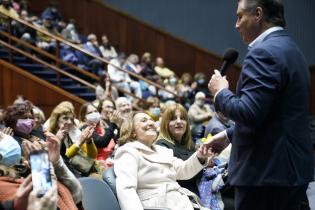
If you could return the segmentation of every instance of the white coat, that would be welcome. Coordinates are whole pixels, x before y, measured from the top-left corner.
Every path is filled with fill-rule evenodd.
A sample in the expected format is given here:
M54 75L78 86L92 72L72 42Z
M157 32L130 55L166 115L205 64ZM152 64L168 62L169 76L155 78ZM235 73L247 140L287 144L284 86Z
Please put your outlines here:
M194 210L193 204L190 201L188 195L194 197L197 202L197 206L203 209L207 209L200 206L197 196L188 190L180 186L175 180L183 180L192 178L194 176L208 164L201 165L195 153L188 160L184 161L173 156L173 151L164 147L153 145L152 149L137 141L133 142L129 142L118 149L115 155L114 170L117 177L116 180L116 186L119 203L122 210L141 210L147 207L166 207L175 210Z

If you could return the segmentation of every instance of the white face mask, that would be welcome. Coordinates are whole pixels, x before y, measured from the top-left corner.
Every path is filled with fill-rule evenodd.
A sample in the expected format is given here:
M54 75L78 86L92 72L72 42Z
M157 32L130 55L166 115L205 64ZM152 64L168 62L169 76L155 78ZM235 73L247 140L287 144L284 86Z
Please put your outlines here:
M98 123L100 121L101 117L100 113L98 112L94 112L86 115L86 120L91 123Z
M205 103L205 101L203 100L196 100L195 103L200 107L202 107Z
M19 163L19 162L21 158L21 150L20 146L16 140L12 137L7 135L3 135L3 139L1 140L0 141L0 163L5 165L10 166Z

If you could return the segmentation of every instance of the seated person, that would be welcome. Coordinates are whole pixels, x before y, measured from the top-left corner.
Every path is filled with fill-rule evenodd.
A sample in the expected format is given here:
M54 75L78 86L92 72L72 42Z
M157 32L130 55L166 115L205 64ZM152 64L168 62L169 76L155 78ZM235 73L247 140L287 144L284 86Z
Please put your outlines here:
M7 30L8 30L9 23L8 22L8 18L1 13L3 13L8 16L15 18L19 18L19 16L17 12L16 12L12 6L12 4L11 0L2 0L1 4L0 5L0 29Z
M160 133L157 139L156 144L173 150L174 156L183 160L187 160L189 158L194 154L195 150L195 146L192 140L192 138L188 116L187 112L184 107L180 104L173 105L168 105L165 110L162 116L160 128ZM198 194L197 183L201 177L200 174L188 180L182 180L178 181L181 186L186 188L195 193Z
M111 45L109 41L107 36L105 35L103 35L102 38L102 42L99 48L101 52L103 57L109 61L110 60L117 57L118 55L115 49L115 47Z
M154 122L150 116L143 112L136 112L128 116L130 118L124 122L121 128L121 136L119 140L120 146L115 154L115 160L114 169L116 176L116 186L119 203L122 210L139 210L150 207L166 207L175 210L180 210L207 209L201 206L196 195L185 188L180 187L176 180L180 180L189 179L194 176L208 164L208 159L212 159L215 155L209 150L199 150L193 154L185 161L174 157L172 150L154 144L158 134L154 125Z
M84 176L88 176L93 173L97 171L94 160L97 155L97 149L92 138L91 137L94 130L94 126L89 126L81 132L74 124L74 114L72 110L67 107L63 106L57 106L52 112L50 118L50 124L48 130L57 136L61 142L61 147L60 151L63 158L66 164L73 173L78 177ZM83 165L77 160L86 160Z
M169 77L174 75L175 73L171 70L169 68L165 67L163 58L159 57L157 57L156 60L156 65L154 69L157 74L161 77L165 79L169 78Z
M24 170L22 174L21 165L17 165L22 157L25 158L24 165L25 166L29 165L28 160L31 151L41 149L41 145L34 143L23 143L22 148L23 152L23 156L21 156L21 148L12 137L0 133L0 149L11 148L11 153L3 153L2 160L0 163L0 202L10 209L26 209L25 205L28 203L27 209L55 209L57 204L59 209L75 209L81 205L82 199L82 188L79 182L69 170L60 157L60 142L57 137L47 132L46 135L47 142L46 144L49 156L49 159L52 164L51 171L53 182L53 187L46 194L43 198L46 202L45 206L38 205L35 199L37 192L33 191L31 194L32 188L32 182L31 177L29 174L29 170ZM53 199L49 201L47 196ZM57 195L58 197L58 205L57 203ZM49 208L48 205L53 205Z
M108 74L110 78L112 83L119 89L122 89L130 93L134 93L137 97L142 98L142 92L140 83L131 79L128 73L122 71L121 69L123 65L124 61L124 55L120 54L117 58L111 59L110 62L107 67L108 71ZM127 96L130 100L133 100L133 97Z
M208 123L206 127L204 136L206 137L209 135L207 134L215 135L220 132L227 129L228 128L232 126L234 126L234 122L230 120L226 117L220 112L214 112L214 114L211 119Z
M131 102L128 98L124 97L120 97L116 99L115 104L116 110L119 111L124 119L124 120L128 118L128 116L132 111L132 106Z
M198 92L195 96L195 101L190 107L188 111L188 115L191 123L192 123L192 130L193 136L196 136L196 138L202 138L204 135L204 129L208 122L212 117L213 113L209 105L205 103L206 95L202 92ZM199 131L202 130L202 132Z
M87 55L82 55L84 56L78 59L84 59L83 63L88 67L91 69L92 73L99 75L101 75L103 70L103 62L100 60ZM83 44L83 49L96 56L101 57L101 53L99 49L99 45L97 40L97 36L94 34L89 34L87 38L87 42Z
M80 44L81 42L79 38L79 35L76 28L75 21L74 19L71 19L65 28L65 29L62 30L61 34L63 38L72 43L76 44Z
M37 31L37 39L36 46L40 48L51 53L55 53L56 47L57 47L57 43L56 40L51 38L51 37ZM43 24L41 27L41 29L48 32L53 35L58 36L60 36L59 32L57 30L53 24L52 21L51 17L45 17L47 18L43 19Z

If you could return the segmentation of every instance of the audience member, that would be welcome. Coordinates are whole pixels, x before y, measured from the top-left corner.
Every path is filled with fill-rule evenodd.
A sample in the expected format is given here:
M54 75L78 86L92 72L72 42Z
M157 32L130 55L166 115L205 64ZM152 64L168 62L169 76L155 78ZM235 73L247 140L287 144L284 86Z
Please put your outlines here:
M193 136L197 135L196 136L196 138L202 138L204 135L204 131L205 127L210 119L212 118L213 114L213 113L209 105L205 103L206 95L202 92L198 92L195 96L195 102L191 105L189 109L188 114L190 121L192 124L192 128Z
M99 101L107 99L116 100L118 97L118 91L116 87L112 85L109 77L108 74L104 74L100 76L100 81L98 85L97 84L95 92L96 96L96 102L99 103ZM96 105L98 105L97 103Z
M117 57L118 55L114 46L110 44L110 43L107 36L105 35L103 35L102 38L102 42L99 48L103 57L109 61L112 59Z
M97 36L94 34L89 34L87 37L87 42L83 44L83 49L87 51L96 56L101 57L101 53L99 49L99 45L97 40ZM103 72L103 62L98 59L89 56L85 56L81 58L85 60L84 63L87 67L91 68L91 69L94 74L101 75Z
M57 106L52 112L50 118L50 124L48 130L54 134L60 139L61 143L61 147L60 151L65 163L74 174L78 177L83 176L87 176L96 171L94 159L96 158L97 154L97 149L91 137L94 130L94 126L89 126L81 132L74 124L74 114L70 108L63 106Z
M81 42L79 38L79 35L76 28L75 24L75 20L73 19L71 19L67 25L62 31L61 34L63 38L72 43L76 44L80 44Z
M120 97L118 98L117 98L115 102L115 106L117 110L118 111L119 111L124 119L127 119L128 115L132 112L132 106L131 102L128 98L124 97Z
M159 75L155 72L153 62L152 64L151 55L149 52L145 52L142 56L140 66L141 64L142 71L140 72L141 76L150 80L154 82L156 82L160 79Z
M58 23L63 20L63 18L57 7L57 3L55 2L50 2L48 7L44 10L41 16L41 20L42 18L43 20L48 18L52 20L52 25L53 23L54 27L57 27Z
M117 58L111 59L110 63L108 65L108 73L111 80L113 84L114 84L119 88L131 93L131 91L133 91L137 97L142 98L142 94L141 87L139 83L140 82L135 81L130 78L129 74L124 72L117 68L122 68L122 64L124 63L124 55L120 54ZM129 96L126 96L131 100L133 100L133 98Z
M164 78L168 78L176 73L173 72L173 71L166 67L165 66L163 58L159 57L157 57L156 60L156 65L154 69L157 74L161 77Z
M173 105L167 106L164 112L161 120L160 131L159 137L157 139L156 144L173 150L174 156L183 160L187 160L195 151L195 146L192 140L192 138L188 116L187 112L184 107L180 104ZM193 179L181 181L178 181L181 186L186 188L195 193L198 194L197 182L200 176L195 176Z
M23 39L22 40L32 44L35 44L36 36L36 31L33 29L19 22L18 22L14 25L13 30L13 34L19 38ZM20 18L25 21L29 23L32 23L32 18L30 18L27 11L26 10L22 10L20 14ZM24 47L25 50L28 48Z
M54 53L56 49L56 46L57 44L55 39L53 39L49 36L37 31L37 40L36 45L40 48L51 53ZM52 19L49 17L45 17L47 18L43 19L43 24L41 27L41 29L48 32L53 35L58 36L60 35L57 30L52 23Z
M129 119L124 122L121 129L121 136L119 140L120 146L115 155L115 162L114 169L116 176L116 186L118 199L122 210L130 210L154 207L166 207L175 210L187 209L192 210L195 208L200 209L205 209L200 204L196 195L188 190L179 186L176 180L180 180L189 179L195 175L206 166L208 162L208 158L212 159L214 156L210 150L206 152L200 150L193 154L188 160L184 161L173 156L173 151L158 145L153 144L156 139L158 134L154 125L154 121L146 113L140 112L129 115Z
M220 132L226 130L226 129L232 127L230 126L234 126L234 122L230 120L230 119L226 117L220 112L214 112L214 113L211 119L208 123L205 130L204 136L206 137L209 135L207 134L215 135Z

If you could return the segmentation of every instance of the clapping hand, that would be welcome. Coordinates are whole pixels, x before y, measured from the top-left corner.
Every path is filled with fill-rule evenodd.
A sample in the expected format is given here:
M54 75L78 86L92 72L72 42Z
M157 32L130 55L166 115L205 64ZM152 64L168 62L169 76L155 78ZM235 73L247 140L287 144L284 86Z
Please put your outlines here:
M57 163L60 158L60 139L55 135L47 131L45 133L47 143L47 147L49 155L49 159L52 163L54 166Z
M119 127L120 127L123 121L123 119L120 112L116 110L111 114L110 118L110 122L114 123L115 124Z
M82 131L80 139L80 145L83 144L86 140L88 144L90 141L95 128L96 127L91 125L89 126L88 126Z
M59 129L56 135L58 139L62 141L69 132L70 128L70 124L66 123L62 125Z

